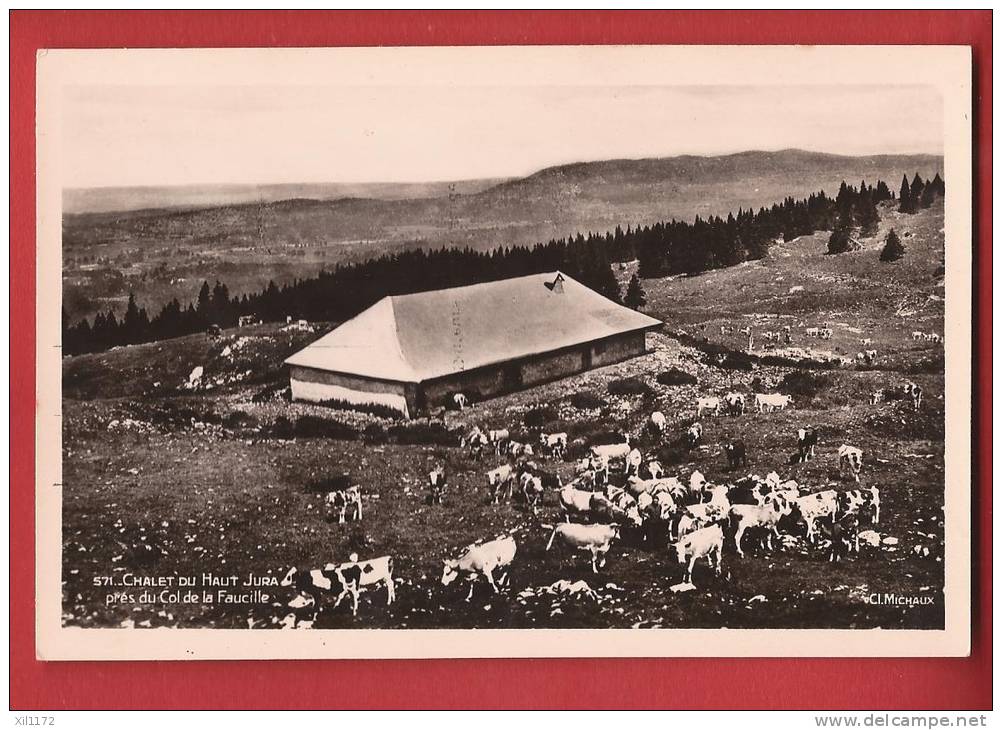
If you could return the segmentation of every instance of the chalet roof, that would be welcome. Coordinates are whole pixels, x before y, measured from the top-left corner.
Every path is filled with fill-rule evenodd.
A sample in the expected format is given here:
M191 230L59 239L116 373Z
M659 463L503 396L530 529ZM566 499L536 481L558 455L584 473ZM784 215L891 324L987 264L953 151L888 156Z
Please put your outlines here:
M419 382L475 368L547 352L615 335L658 326L661 321L617 304L558 271L471 285L385 298L289 358L287 364L399 382Z

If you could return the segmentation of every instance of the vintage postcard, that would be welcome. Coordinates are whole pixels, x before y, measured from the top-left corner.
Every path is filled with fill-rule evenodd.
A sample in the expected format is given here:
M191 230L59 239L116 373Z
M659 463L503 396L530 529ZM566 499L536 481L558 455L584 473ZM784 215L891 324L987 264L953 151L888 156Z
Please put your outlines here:
M965 47L606 47L50 50L38 54L37 647L42 660L641 656L939 656L967 654L970 646L972 145L970 50Z

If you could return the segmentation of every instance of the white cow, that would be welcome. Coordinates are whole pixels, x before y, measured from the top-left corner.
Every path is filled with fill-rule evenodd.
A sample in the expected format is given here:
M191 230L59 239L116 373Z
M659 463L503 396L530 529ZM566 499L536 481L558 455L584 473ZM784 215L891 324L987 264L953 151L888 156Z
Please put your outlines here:
M689 483L689 491L693 494L701 494L707 482L705 476L698 470L694 470L690 476Z
M392 604L395 598L392 557L386 556L371 559L359 562L357 553L352 553L349 557L349 562L338 564L328 563L324 569L325 574L336 576L340 583L341 590L335 601L335 609L346 596L351 595L353 603L352 614L357 616L359 597L362 588L381 584L385 585L387 592L387 605Z
M527 471L522 473L519 478L520 489L526 502L531 508L534 514L537 512L538 503L542 497L544 490L543 484L541 478Z
M492 499L493 503L497 504L507 487L509 500L513 491L513 482L515 473L512 465L508 464L504 464L487 473L487 479L488 489Z
M738 504L731 507L729 513L731 520L737 524L734 539L738 554L743 557L742 538L746 530L750 528L759 528L767 530L766 537L766 547L771 550L773 546L772 537L779 538L778 525L780 519L791 512L791 505L783 498L772 498L764 505L758 505Z
M645 472L649 478L656 479L661 478L664 473L664 469L659 460L649 460L644 466Z
M555 539L558 535L565 544L577 549L587 551L591 554L591 565L594 573L598 573L598 567L604 566L606 561L606 555L611 546L612 541L619 536L619 526L615 524L595 524L559 523L553 530L546 547L547 552L551 548Z
M832 519L837 508L837 492L833 490L826 490L797 498L793 503L807 527L807 540L813 542L816 534L815 525L818 519Z
M471 600L478 577L483 576L495 593L499 593L499 585L504 585L508 576L508 569L514 559L517 547L513 537L505 536L477 545L470 545L459 558L454 560L445 560L441 584L448 586L461 575L465 575L470 582L470 590L465 600ZM499 569L503 572L499 578L495 579L494 572Z
M770 412L777 410L783 410L792 403L792 396L781 394L755 394L754 399L754 403L756 408L759 413Z
M692 583L693 570L697 560L705 557L710 567L714 567L717 575L722 573L723 531L719 525L713 525L701 528L682 537L675 543L675 549L680 566L688 563L685 575L685 582Z
M624 459L628 456L632 449L628 441L614 444L595 445L590 447L590 454L594 457L608 461L614 459Z
M704 411L712 411L716 415L720 414L722 404L720 397L702 397L697 400L697 417L701 417Z
M667 428L667 420L665 415L659 411L654 411L649 418L649 424L651 429L656 432L659 436L663 436Z
M510 431L507 429L495 429L487 431L487 436L489 443L493 445L495 454L500 455L510 438Z
M550 454L551 458L557 459L561 459L566 452L568 441L568 437L566 432L551 434L540 434L540 444L542 448Z

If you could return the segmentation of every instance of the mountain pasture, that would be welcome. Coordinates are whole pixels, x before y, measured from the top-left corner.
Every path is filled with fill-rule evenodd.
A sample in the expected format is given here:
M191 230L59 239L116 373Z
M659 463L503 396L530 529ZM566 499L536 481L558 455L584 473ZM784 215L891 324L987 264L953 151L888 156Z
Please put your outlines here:
M943 345L911 339L911 331L943 333L942 205L910 216L882 208L881 231L858 252L825 256L826 233L776 244L766 259L694 276L643 281L650 314L666 321L664 332L648 335L648 355L430 418L401 423L371 415L287 402L279 364L284 357L333 325L314 323L314 334L265 325L226 331L217 339L199 335L64 359L63 568L64 624L77 626L277 628L303 621L315 628L568 628L935 628L943 626ZM661 538L644 543L626 528L597 575L583 552L545 544L562 516L554 489L547 488L537 514L518 498L491 504L485 474L506 460L489 450L477 461L458 442L473 427L510 429L512 438L536 443L540 431L568 433L567 461L535 456L540 468L570 483L586 446L621 431L685 484L696 469L714 484L774 471L810 492L858 487L836 469L835 452L843 442L863 449L861 487L881 490L880 542L833 563L825 546L807 543L801 522L781 521L782 540L769 551L749 541L744 559L726 539L721 576L697 562L692 589L678 591L685 570ZM358 616L330 598L314 620L309 609L291 607L297 591L277 584L290 568L315 569L346 561L354 552L363 560L389 554L393 558L397 600L388 607L381 589L363 592ZM199 576L211 573L261 585L255 603L130 603L119 598L123 576ZM481 580L467 604L468 585L441 585L443 563L472 543L511 533L518 543L508 582L497 595ZM733 392L790 393L794 403L782 412L695 416L697 398ZM362 487L363 518L341 524L325 519L324 494L348 483ZM917 411L907 399L870 404L871 393L906 381L920 385L926 397ZM832 368L781 356L784 346L844 357L851 363ZM820 440L815 460L794 464L798 428L816 427ZM880 247L891 225L903 238L906 256L892 265L878 262ZM442 505L428 504L427 473L443 466L449 482ZM745 442L748 464L731 471L720 446L734 438ZM678 439L697 419L704 426L702 439L692 450L677 446ZM664 412L668 423L663 443L646 426L652 411ZM766 349L765 334L787 326L793 342ZM864 339L878 355L870 365L856 362ZM591 593L563 590L560 581L585 581ZM869 599L887 594L916 598L908 605ZM829 327L832 339L807 338L811 327ZM665 382L657 377L672 369L691 376ZM636 264L618 270L625 283ZM629 379L647 387L609 385Z

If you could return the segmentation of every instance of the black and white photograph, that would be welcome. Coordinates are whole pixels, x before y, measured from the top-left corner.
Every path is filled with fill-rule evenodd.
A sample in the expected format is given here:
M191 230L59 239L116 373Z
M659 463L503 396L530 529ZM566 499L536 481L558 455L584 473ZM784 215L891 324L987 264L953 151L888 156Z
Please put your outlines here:
M40 301L53 328L38 352L50 361L48 415L39 425L40 548L49 545L53 559L39 562L40 591L52 591L52 654L87 658L56 647L60 631L126 656L151 635L156 658L226 657L224 645L199 653L192 630L227 629L227 642L262 641L268 657L283 657L283 635L293 656L366 656L366 636L381 637L380 656L627 654L905 654L966 652L970 569L970 129L970 59L960 49L688 48L401 49L54 52L38 66L49 104L39 101L40 229ZM438 647L433 634L385 630L451 630Z

